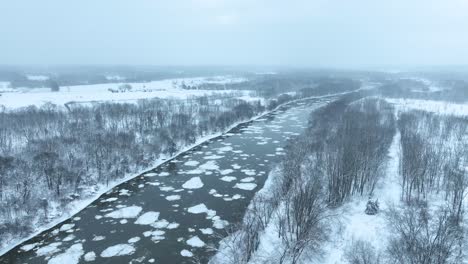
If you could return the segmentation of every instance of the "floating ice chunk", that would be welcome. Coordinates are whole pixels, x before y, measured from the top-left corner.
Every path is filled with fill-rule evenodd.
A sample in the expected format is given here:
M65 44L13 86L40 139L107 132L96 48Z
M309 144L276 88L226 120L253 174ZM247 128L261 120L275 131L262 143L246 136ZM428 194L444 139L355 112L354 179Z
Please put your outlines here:
M251 182L255 180L255 178L253 177L247 177L240 180L242 182Z
M62 241L67 242L72 240L76 237L73 235L69 235L62 240Z
M236 200L241 198L243 197L239 194L236 194L232 196L232 199Z
M119 244L109 247L103 251L100 255L100 256L105 258L117 256L130 255L134 253L135 252L135 248L131 245L127 244Z
M204 170L218 170L219 168L219 167L215 161L209 161L199 166L199 169Z
M234 169L240 169L241 167L241 166L237 164L233 164L230 166Z
M120 220L121 225L122 224L124 224L128 223L128 220L127 219L124 219Z
M109 198L101 201L104 202L112 202L118 200L118 198L114 197L110 197L112 198Z
M130 207L125 207L112 212L105 215L106 217L113 218L136 218L142 210L142 207L136 206L128 206Z
M250 191L256 188L257 184L253 183L237 183L234 187L234 188L243 189L241 190L246 190Z
M226 147L222 147L217 150L220 152L226 152L234 150L233 149L233 148L229 146L224 146Z
M188 189L198 189L203 187L204 185L200 178L201 177L193 177L182 185L183 188Z
M203 233L201 234L210 235L214 233L213 229L209 228L202 228L199 230Z
M189 246L196 247L204 247L205 245L205 243L197 236L195 236L191 238L186 241L186 242Z
M61 264L65 263L70 264L74 264L79 263L79 260L84 253L83 249L82 244L74 244L68 249L63 253L56 256L55 256L48 261L48 264Z
M236 177L232 176L224 176L220 178L220 180L228 182L231 182L237 179Z
M175 229L179 227L179 224L174 222L172 223L170 223L167 227L167 229Z
M185 173L187 174L202 174L204 171L200 169L193 169L195 170L191 170L187 172Z
M220 159L224 157L225 156L215 155L209 155L211 156L206 156L203 158L209 160Z
M201 204L196 205L189 208L188 207L188 212L194 214L198 214L205 213L209 210L208 209L205 204L201 203Z
M33 244L28 244L21 247L20 249L24 251L29 251L34 248L34 247L38 245L38 243L31 243Z
M122 189L119 191L119 195L122 196L130 196L130 191L126 189Z
M140 237L133 237L132 239L131 237L128 241L128 243L135 243L139 241L140 241Z
M36 254L39 256L51 255L52 254L58 251L58 247L63 243L60 242L55 242L40 248L36 250Z
M180 200L181 196L179 195L170 195L164 198L167 200L170 201Z
M173 191L174 189L175 188L168 186L164 186L166 187L160 187L158 188L162 191L168 192L169 191Z
M105 236L96 236L91 240L96 241L100 241L105 239Z
M142 225L149 225L155 223L158 219L160 214L159 212L155 212L151 211L143 214L135 221L135 224Z
M197 166L199 163L200 162L196 161L190 160L192 161L188 161L183 164L186 166Z
M156 173L148 173L143 176L150 177L154 177L159 175Z
M84 259L86 262L90 262L95 260L96 259L96 255L94 251L90 251L92 252L89 252L84 255Z
M74 224L65 224L60 227L60 231L67 231L71 229L76 225Z
M162 172L157 175L161 177L166 177L170 175L170 173L166 172Z
M235 170L231 169L227 169L220 171L221 176L222 175L226 175L231 173Z
M184 249L180 252L181 256L188 257L192 257L193 255L193 253L188 250Z
M160 220L152 224L151 226L158 229L165 228L169 225L169 222L167 220L163 219L161 220Z
M214 216L212 220L213 220L213 227L215 227L217 229L222 229L228 225L229 225L228 221L220 219L220 217L218 216Z

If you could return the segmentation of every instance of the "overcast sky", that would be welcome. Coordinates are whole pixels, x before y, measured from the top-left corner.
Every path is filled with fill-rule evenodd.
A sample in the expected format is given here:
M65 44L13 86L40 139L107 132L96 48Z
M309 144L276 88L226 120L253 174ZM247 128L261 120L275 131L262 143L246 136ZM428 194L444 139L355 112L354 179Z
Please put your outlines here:
M349 67L400 65L447 65L468 64L468 0L278 0L83 0L75 1L53 0L0 0L0 64L137 64L170 65L279 65Z

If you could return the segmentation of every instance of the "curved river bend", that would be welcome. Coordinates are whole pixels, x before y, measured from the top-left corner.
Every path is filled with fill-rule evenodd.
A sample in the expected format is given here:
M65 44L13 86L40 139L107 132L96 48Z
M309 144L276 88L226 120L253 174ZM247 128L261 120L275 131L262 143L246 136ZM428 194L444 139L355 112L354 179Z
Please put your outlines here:
M238 126L224 135L208 141L180 155L157 168L116 187L108 192L70 219L18 246L0 257L0 263L113 263L193 263L197 261L205 264L213 254L220 240L226 233L223 229L228 225L240 221L252 197L263 185L271 166L280 161L286 140L302 132L307 125L309 112L333 99L330 97L321 99L310 99L289 104L257 120Z

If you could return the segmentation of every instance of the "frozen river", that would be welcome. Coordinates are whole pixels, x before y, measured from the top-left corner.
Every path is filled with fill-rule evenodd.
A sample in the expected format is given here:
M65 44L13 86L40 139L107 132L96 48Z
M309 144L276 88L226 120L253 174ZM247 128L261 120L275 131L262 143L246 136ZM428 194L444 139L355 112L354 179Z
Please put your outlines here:
M157 168L116 187L91 204L72 218L22 244L0 257L0 263L178 263L206 263L213 254L220 240L227 235L226 228L240 221L252 197L263 185L272 166L278 163L284 154L283 149L287 139L301 133L307 125L310 112L333 98L313 99L289 104L257 120L238 126L225 135L215 138L192 149L169 161Z

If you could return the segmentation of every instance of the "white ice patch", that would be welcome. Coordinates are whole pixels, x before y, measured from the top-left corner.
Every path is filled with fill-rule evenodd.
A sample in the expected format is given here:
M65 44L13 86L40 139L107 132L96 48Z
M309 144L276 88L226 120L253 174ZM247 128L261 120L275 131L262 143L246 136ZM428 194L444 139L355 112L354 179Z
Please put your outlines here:
M215 161L209 161L199 166L199 169L206 171L207 170L218 170L219 168L219 167L216 163Z
M63 263L70 264L74 264L79 263L79 260L84 253L83 249L82 244L74 244L68 249L63 253L56 256L52 258L48 261L48 264L65 264Z
M105 236L96 236L91 240L94 241L100 241L105 239Z
M194 214L199 214L208 212L208 209L205 204L201 203L201 204L196 205L188 208L188 212Z
M211 155L209 156L205 156L204 159L212 160L216 159L220 159L224 157L225 156L215 155Z
M41 256L50 255L56 252L58 252L58 247L63 243L59 242L55 242L40 248L36 250L36 252L37 256Z
M183 188L188 189L198 189L203 187L204 185L200 178L201 177L193 177L182 185Z
M71 229L76 225L74 224L65 224L60 227L60 231L67 231Z
M118 198L114 197L110 198L107 199L101 201L103 202L112 202L118 200Z
M246 182L251 182L255 180L255 178L253 177L247 177L240 180L240 181L245 183Z
M187 244L192 247L204 247L205 245L205 243L197 236L195 236L191 238L186 241Z
M103 251L100 255L100 256L105 258L117 256L130 255L134 253L135 252L135 248L131 245L127 244L119 244L109 247Z
M250 191L256 188L257 184L253 183L237 183L234 187L234 188L243 189L241 190L246 190Z
M162 177L166 177L170 175L170 173L166 172L161 172L161 174L160 172L158 176Z
M38 243L34 243L32 244L28 244L21 247L20 249L24 251L29 251L34 248L34 247L38 245Z
M104 216L111 218L136 218L142 210L142 207L136 206L131 206L123 208L120 209L107 214Z
M226 152L231 151L234 149L230 146L224 146L226 147L222 147L217 150L220 152Z
M143 176L150 177L154 177L159 175L156 173L148 173Z
M143 214L135 221L135 224L142 225L148 225L152 224L158 220L160 213L158 212L154 212L150 211Z
M190 160L192 161L188 161L183 164L186 166L197 166L199 163L200 162L196 161Z
M213 234L214 233L213 229L209 228L201 228L200 230L202 234L209 235Z
M135 243L139 241L140 241L140 237L132 237L134 238L130 238L128 241L128 243L132 243L130 244Z
M170 195L164 198L167 200L170 201L180 200L181 198L181 196L179 195Z
M225 177L221 177L220 180L228 182L231 182L237 179L236 177L232 176L223 176Z
M188 257L192 257L193 255L193 253L188 250L185 249L180 252L181 256Z
M226 170L221 170L220 173L222 175L226 175L231 173L235 171L232 169L224 169Z
M84 259L86 262L90 262L95 260L96 259L96 255L94 251L90 251L92 252L89 252L84 255Z
M237 164L233 164L230 166L234 169L240 169L241 167L241 166Z

